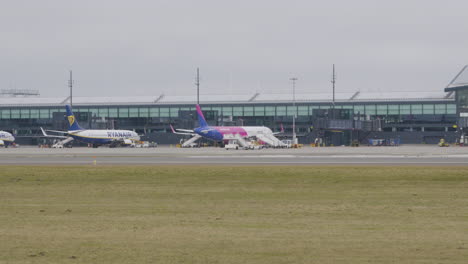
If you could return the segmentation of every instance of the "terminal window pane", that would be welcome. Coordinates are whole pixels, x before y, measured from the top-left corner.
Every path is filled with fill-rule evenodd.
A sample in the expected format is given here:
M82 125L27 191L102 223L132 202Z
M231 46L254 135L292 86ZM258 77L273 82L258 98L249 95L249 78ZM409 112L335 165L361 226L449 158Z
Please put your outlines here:
M364 105L354 105L354 114L361 114L361 115L365 114L365 109Z
M265 116L275 116L275 107L273 106L265 106Z
M150 111L149 114L150 117L159 117L159 108L150 108L149 111Z
M53 117L53 113L63 113L64 116L65 114L65 109L61 109L63 108L59 109L53 108L54 109L49 109L50 113L50 117Z
M432 104L424 104L423 107L423 114L434 114L434 105Z
M49 111L49 109L40 109L39 112L39 118L41 118L42 120L42 118L46 119L50 118Z
M222 108L220 107L212 107L212 111L218 112L217 113L217 115L221 115L221 112Z
M265 116L265 107L263 106L256 106L255 108L254 106L255 116Z
M149 109L145 107L143 108L139 108L139 117L148 117L149 115Z
M222 107L223 115L226 116L232 116L232 107Z
M233 107L233 116L243 116L243 107Z
M416 114L422 114L422 105L420 104L416 104L418 105L411 105L411 114L415 115Z
M297 116L297 106L287 106L287 115L290 116Z
M365 114L368 115L375 115L376 113L376 106L374 105L365 105Z
M467 109L468 107L468 90L461 90L457 91L457 100L460 108L465 109Z
M98 116L101 117L107 117L109 116L108 109L109 108L100 108L98 111Z
M387 115L387 105L377 105L377 115Z
M132 108L134 107L130 108L129 109L129 117L139 117L139 109L137 108Z
M89 111L91 116L94 117L98 116L98 109L94 108L90 108Z
M14 119L20 118L20 110L16 109L12 109L11 112L11 118Z
M128 118L129 116L129 109L127 108L119 108L118 113L119 111L119 118Z
M179 108L171 107L170 110L170 116L173 117L179 117Z
M93 116L97 116L98 112L97 108L91 108L88 110L90 115Z
M399 105L388 105L388 114L391 115L399 115Z
M286 116L286 106L277 106L276 109L276 115L279 116Z
M446 104L436 104L435 107L435 114L446 114Z
M309 110L309 115L312 116L313 114L314 109L319 109L319 106L314 105L310 105L312 106L309 106L308 112Z
M116 108L109 108L109 117L114 118L118 117L118 109Z
M30 112L30 117L33 118L39 118L39 109L31 109Z
M249 107L244 107L244 116L253 116L254 112L253 114L253 107L247 106Z
M447 104L447 114L456 114L456 105L454 104Z
M298 115L301 116L306 116L310 115L308 113L308 106L298 106Z
M109 107L108 112L109 117L118 117L118 112L117 108L110 108Z
M22 109L20 110L21 116L21 118L30 118L30 116L29 109Z
M10 119L10 115L11 113L9 109L5 109L1 110L1 118L4 119Z
M169 117L169 108L159 108L160 116L161 117Z
M345 109L353 109L353 105L343 105L342 108Z
M411 114L411 105L407 104L404 104L400 105L400 114L403 115L407 115Z

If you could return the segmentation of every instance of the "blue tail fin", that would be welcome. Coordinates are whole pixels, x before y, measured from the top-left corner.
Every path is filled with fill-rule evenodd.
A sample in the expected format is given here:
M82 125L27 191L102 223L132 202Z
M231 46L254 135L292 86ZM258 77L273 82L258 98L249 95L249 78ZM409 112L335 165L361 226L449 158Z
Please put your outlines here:
M198 117L199 125L201 127L207 127L208 125L205 119L201 110L200 106L197 103L196 108L197 113Z
M66 105L66 113L69 124L69 126L68 130L70 131L79 130L83 130L79 125L75 118L74 114L73 113L70 105Z

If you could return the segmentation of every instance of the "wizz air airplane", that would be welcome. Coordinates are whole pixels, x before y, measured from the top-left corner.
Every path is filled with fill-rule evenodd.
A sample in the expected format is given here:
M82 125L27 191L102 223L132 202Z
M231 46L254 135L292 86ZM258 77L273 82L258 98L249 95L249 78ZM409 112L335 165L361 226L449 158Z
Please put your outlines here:
M0 146L8 147L9 145L13 144L13 143L15 140L14 136L10 133L5 131L0 131Z
M274 147L285 147L288 146L273 135L278 134L279 133L273 133L271 129L267 127L247 126L243 126L239 127L235 126L209 126L206 121L199 105L196 105L196 109L199 123L199 127L192 130L180 129L175 129L171 126L172 132L176 134L192 135L193 137L182 144L182 147L190 146L191 144L202 137L216 142L236 140L241 147L248 148L252 146L248 140L254 138Z
M73 140L77 140L85 143L92 144L93 148L97 148L99 146L107 144L111 146L116 146L132 144L136 141L140 140L140 136L136 132L128 130L107 130L87 129L83 129L77 122L70 106L66 104L66 113L69 124L68 131L63 131L47 130L47 131L64 134L64 136L52 135L48 135L45 130L41 128L43 135L47 137L63 138L62 144L68 143Z

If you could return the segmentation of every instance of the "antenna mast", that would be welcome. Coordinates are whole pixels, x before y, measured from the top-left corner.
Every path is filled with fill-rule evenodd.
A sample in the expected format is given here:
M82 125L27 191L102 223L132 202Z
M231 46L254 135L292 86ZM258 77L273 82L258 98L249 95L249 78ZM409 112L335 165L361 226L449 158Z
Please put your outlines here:
M336 79L335 68L335 64L333 64L332 79L331 81L332 85L333 93L332 102L332 106L334 110L335 107L335 87Z

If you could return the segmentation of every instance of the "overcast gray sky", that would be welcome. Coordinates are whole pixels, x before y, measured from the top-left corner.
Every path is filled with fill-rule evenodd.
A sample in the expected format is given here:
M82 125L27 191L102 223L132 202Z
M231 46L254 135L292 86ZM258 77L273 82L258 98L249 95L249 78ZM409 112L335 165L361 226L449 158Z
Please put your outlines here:
M75 96L133 95L194 94L195 69L200 66L202 78L202 93L251 93L255 91L270 93L290 92L290 76L298 77L297 92L329 92L332 63L337 64L337 91L441 91L463 65L468 64L468 0L449 1L398 1L361 0L353 1L301 1L243 0L234 1L212 0L182 1L169 0L163 1L82 0L78 1L48 0L34 1L1 1L0 16L0 88L39 89L43 97L67 95L68 70L72 68L75 79Z

